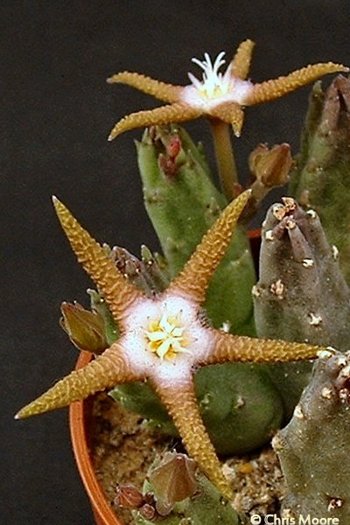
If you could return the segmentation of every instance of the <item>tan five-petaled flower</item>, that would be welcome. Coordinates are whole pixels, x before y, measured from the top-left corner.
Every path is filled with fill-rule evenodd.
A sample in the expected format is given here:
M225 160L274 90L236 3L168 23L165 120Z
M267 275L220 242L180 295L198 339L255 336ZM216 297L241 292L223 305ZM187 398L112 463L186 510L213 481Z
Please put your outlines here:
M203 61L192 59L203 71L202 81L198 79L189 72L190 85L182 86L165 83L137 73L123 72L114 75L107 80L110 83L125 83L168 104L152 110L142 111L130 114L119 121L108 136L110 141L125 131L141 127L187 121L205 116L211 119L217 119L231 125L236 136L240 136L244 115L242 108L276 99L329 73L350 71L348 67L330 62L311 65L295 71L285 76L255 84L247 80L254 43L249 39L242 42L224 74L218 72L225 62L224 57L225 53L221 52L213 62L206 52Z
M310 359L316 356L318 347L303 344L268 340L232 335L209 326L204 322L201 308L210 279L228 247L235 224L249 198L251 190L247 190L228 206L202 240L180 274L176 276L164 292L153 298L147 297L123 276L103 248L84 230L61 202L54 198L54 204L61 223L79 261L97 285L120 329L120 339L84 368L73 372L60 381L40 397L19 411L16 418L23 418L67 405L104 389L130 381L147 380L158 394L170 414L189 453L226 496L231 497L231 489L222 472L220 464L201 418L194 388L193 376L198 367L225 362L250 362L261 363Z

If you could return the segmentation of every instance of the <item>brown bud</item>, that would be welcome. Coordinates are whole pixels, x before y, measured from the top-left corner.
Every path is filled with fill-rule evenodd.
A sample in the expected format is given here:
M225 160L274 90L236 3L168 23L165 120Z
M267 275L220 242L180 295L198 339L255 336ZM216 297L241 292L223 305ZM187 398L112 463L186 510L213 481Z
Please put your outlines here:
M180 137L178 135L174 134L170 137L169 141L166 145L166 149L167 155L171 158L175 159L180 152L182 146Z
M64 302L61 306L61 312L63 316L60 320L61 327L65 330L73 344L80 350L83 350L95 353L102 353L108 346L105 335L105 331L104 322L99 313L86 310L78 303L68 303Z
M283 143L283 144L273 146L270 150L266 144L261 144L257 146L249 156L249 167L251 172L258 181L264 186L269 188L286 184L288 181L288 174L291 168L293 161L289 144Z
M134 485L130 484L119 484L117 487L114 502L118 507L130 509L137 509L141 507L144 503L144 498L142 494Z
M125 249L118 246L114 246L110 254L116 265L119 271L131 280L137 276L141 271L141 263L138 258L133 255Z
M155 508L151 504L147 503L145 503L139 510L140 514L147 520L151 521L158 516L157 515Z
M111 251L111 255L119 271L148 296L153 297L155 293L164 289L168 283L165 273L163 274L165 263L160 261L157 256L152 254L146 247L141 248L142 260L140 260L125 249L117 246Z
M195 472L196 466L195 462L186 455L173 452L167 452L157 467L150 473L150 481L152 485L157 502L157 509L162 507L167 508L173 506L176 502L181 501L192 495L197 490L197 482L195 476Z
M158 159L158 163L160 168L169 179L173 178L177 175L178 171L178 166L176 162L176 157L171 157L160 153Z
M179 157L181 157L182 145L181 139L178 133L169 126L157 126L157 141L156 143L159 151L158 158L158 164L160 168L164 173L166 177L170 180L175 178L179 170L179 166L181 165L181 160L179 163Z
M350 116L350 80L342 75L338 75L333 81L325 93L324 105L321 120L321 128L323 133L328 133L339 130L343 128L345 139L348 135L348 123Z

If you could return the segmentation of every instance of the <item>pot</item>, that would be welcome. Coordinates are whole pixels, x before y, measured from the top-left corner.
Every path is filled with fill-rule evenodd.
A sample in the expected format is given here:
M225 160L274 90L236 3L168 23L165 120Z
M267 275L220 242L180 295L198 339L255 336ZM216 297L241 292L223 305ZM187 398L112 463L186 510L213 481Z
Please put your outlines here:
M88 430L91 411L91 402L87 400L71 403L69 411L69 419L72 444L76 463L86 491L90 500L96 523L96 525L123 525L123 523L118 519L108 503L106 498L100 485L96 478L90 454ZM86 366L92 358L92 354L88 352L81 352L76 365L76 369Z

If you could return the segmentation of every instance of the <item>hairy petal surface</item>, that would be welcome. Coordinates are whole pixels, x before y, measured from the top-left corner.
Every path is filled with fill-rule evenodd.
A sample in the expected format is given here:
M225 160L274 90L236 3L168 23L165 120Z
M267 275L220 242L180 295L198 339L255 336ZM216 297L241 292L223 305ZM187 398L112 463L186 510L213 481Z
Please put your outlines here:
M66 406L75 401L84 399L94 393L128 381L134 381L140 379L139 375L134 373L130 364L123 353L122 347L117 343L115 343L101 355L89 363L86 367L72 372L67 376L55 384L52 388L35 400L20 410L16 416L17 419L25 418L30 416Z
M286 362L315 359L321 349L319 346L302 343L294 343L281 340L263 339L253 338L245 336L238 336L216 330L210 329L213 333L214 341L214 348L205 361L200 363L201 365L228 362L234 362L273 363Z
M139 299L144 295L122 275L117 268L114 262L106 253L100 244L92 238L88 232L83 228L64 205L55 197L53 197L53 202L59 219L75 254L85 270L95 283L102 294L107 303L115 321L122 324L125 312L130 305Z
M179 100L183 87L166 83L153 79L150 77L137 73L124 71L114 75L106 80L109 84L118 83L125 84L135 88L144 93L151 95L158 99L168 103L173 103Z
M314 81L326 74L338 72L346 72L350 69L340 64L329 62L327 63L323 63L313 64L293 72L286 76L281 76L275 79L256 84L248 95L245 101L245 105L252 105L261 103L276 99L282 96Z
M230 74L235 77L245 80L249 73L252 58L252 54L255 44L252 40L248 39L240 44L229 67Z
M207 288L211 277L222 259L230 242L235 225L251 194L250 189L241 194L225 208L215 223L204 236L202 240L184 267L182 271L171 283L168 289L169 293L177 293L186 295L196 302L200 304L204 302Z
M196 461L201 469L207 474L210 479L222 492L228 498L232 498L232 492L229 484L222 472L221 465L218 459L214 448L210 440L199 412L198 403L195 393L192 379L189 377L184 379L183 383L179 389L179 385L174 386L154 384L154 388L170 414L186 448L191 457Z
M119 121L112 130L109 136L109 140L112 140L122 133L129 130L142 127L146 127L154 125L162 125L177 122L183 122L197 118L202 115L203 112L197 108L195 108L183 103L176 103L164 106L150 110L146 110L130 114Z
M232 126L234 134L239 138L243 124L244 118L244 113L239 104L232 102L230 103L228 102L215 107L211 111L211 115L216 118Z

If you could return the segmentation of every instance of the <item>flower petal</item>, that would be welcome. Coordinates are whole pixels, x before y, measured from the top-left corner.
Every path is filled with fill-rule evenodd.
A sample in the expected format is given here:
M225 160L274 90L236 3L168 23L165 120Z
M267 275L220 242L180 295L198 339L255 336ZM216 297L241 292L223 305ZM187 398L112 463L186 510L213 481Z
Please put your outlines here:
M235 54L233 59L230 64L228 70L231 75L244 80L247 78L249 71L251 62L253 47L254 49L255 44L252 40L248 39L240 44Z
M227 102L215 107L211 108L211 115L226 123L231 125L236 136L239 137L241 132L242 127L244 118L244 113L239 104L232 102Z
M183 87L162 82L141 74L125 71L114 75L107 79L107 83L120 83L128 85L137 89L142 92L153 96L158 99L168 103L178 102Z
M125 117L118 122L110 133L108 140L112 140L122 133L129 130L137 128L142 128L154 125L162 125L172 123L183 122L197 118L202 115L202 111L182 103L176 103L164 106L151 110L147 110L133 113Z
M225 253L231 239L235 225L251 194L250 189L239 195L239 196L226 207L214 224L205 235L195 251L185 265L182 271L170 284L167 293L184 294L200 304L204 302L207 288L210 280Z
M216 455L215 450L210 440L199 412L198 403L194 390L193 380L189 377L184 379L180 389L179 385L170 386L156 384L154 387L161 400L164 404L172 417L175 425L189 454L198 464L201 469L207 474L210 479L222 492L226 497L231 498L232 494L231 487L222 472L220 463Z
M227 362L238 362L269 363L290 362L294 361L315 359L321 347L314 345L277 340L254 338L243 336L239 336L221 332L211 329L214 339L214 350L210 352L207 359L199 364L203 365Z
M85 367L81 369L74 371L58 382L44 394L20 410L16 416L16 419L24 418L68 405L72 402L84 399L95 392L103 390L125 382L143 379L137 374L133 372L132 367L127 360L123 352L122 346L115 342L112 346Z
M134 302L143 297L143 294L122 275L117 268L111 257L107 256L102 246L93 239L90 235L78 222L64 205L54 196L53 201L59 220L76 255L85 270L93 280L102 294L116 322L122 323L126 309Z
M253 88L246 98L245 103L247 105L252 105L261 103L276 99L298 88L308 84L318 79L326 74L338 72L348 72L350 69L342 65L329 62L327 63L321 63L310 65L299 70L293 72L286 76L282 76L259 84L254 84Z

